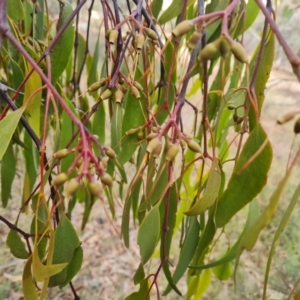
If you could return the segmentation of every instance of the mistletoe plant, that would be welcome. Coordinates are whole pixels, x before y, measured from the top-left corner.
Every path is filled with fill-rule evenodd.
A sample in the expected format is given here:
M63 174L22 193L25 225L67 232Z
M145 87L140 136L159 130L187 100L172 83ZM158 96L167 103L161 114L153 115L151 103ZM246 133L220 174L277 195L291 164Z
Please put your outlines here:
M300 79L300 59L291 50L277 26L271 0L267 0L266 6L259 0L239 1L174 0L162 14L163 0L100 1L101 24L92 22L91 14L94 8L95 1L78 0L76 6L65 0L52 1L36 0L0 0L0 23L1 75L0 96L2 101L0 120L1 197L3 208L7 207L14 186L17 163L21 163L22 198L18 219L10 220L0 216L0 220L8 226L7 245L15 257L26 260L23 273L23 291L25 299L44 299L48 287L71 285L75 299L79 299L71 280L80 270L83 259L81 243L72 223L72 211L76 203L83 204L82 231L87 223L94 203L99 199L110 208L111 217L115 218L115 198L122 198L123 211L120 236L129 248L130 228L134 224L138 231L137 240L140 250L140 264L133 278L138 290L125 299L150 299L155 288L158 300L162 291L165 296L172 290L181 295L177 283L185 275L187 280L186 299L200 299L208 285L199 283L210 282L212 271L218 279L227 280L232 274L231 265L234 260L236 267L243 249L252 250L260 232L271 220L299 153L292 159L287 171L271 197L268 205L259 214L257 198L265 185L272 160L272 146L260 122L260 115L264 99L264 92L274 60L276 38L283 48L296 76ZM244 33L251 27L260 11L265 17L261 37L256 49L250 58L243 45ZM248 216L237 240L229 240L226 226L239 211L248 205ZM265 299L269 271L276 243L289 218L299 196L299 187L295 193L292 207L287 212L274 238L267 267L264 288ZM220 259L211 261L222 234L228 237L228 248ZM19 215L31 210L33 216L29 233L19 226ZM147 266L158 248L161 261L154 273L147 274ZM89 4L85 33L79 32L79 25L83 17L82 8ZM188 117L182 110L184 106L194 118L194 126L187 126ZM159 273L164 273L169 285L163 288L158 280ZM178 246L179 258L171 262L170 251ZM190 102L188 97L197 94L197 105ZM283 118L281 124L294 117L294 113ZM226 164L231 165L231 172L223 172ZM92 37L95 44L94 50L89 50ZM294 127L297 134L300 130L298 121ZM53 13L54 6L59 10L59 16Z

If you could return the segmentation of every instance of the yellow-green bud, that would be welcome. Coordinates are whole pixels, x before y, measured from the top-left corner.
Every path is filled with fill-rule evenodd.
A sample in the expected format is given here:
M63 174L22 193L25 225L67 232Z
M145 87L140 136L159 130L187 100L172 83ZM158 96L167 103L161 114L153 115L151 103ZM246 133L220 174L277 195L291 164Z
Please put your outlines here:
M65 158L71 151L69 149L63 148L65 149L58 150L58 151L54 153L53 157L59 159Z
M105 85L107 81L107 78L103 78L99 80L100 81L94 83L89 86L88 91L88 92L92 92L96 91L101 87Z
M171 161L175 158L179 151L179 146L176 144L170 144L168 148L167 149L167 150L165 158L167 161Z
M144 131L143 130L139 130L137 134L137 139L140 141L144 139Z
M109 99L111 97L112 93L113 92L109 89L105 89L101 95L100 94L100 99L103 100Z
M79 181L77 179L73 178L72 179L66 182L62 195L65 197L68 197L74 194L78 188L79 186Z
M143 34L139 34L136 36L135 43L135 47L137 50L141 50L144 44L145 38Z
M68 179L68 175L65 173L61 173L59 174L52 179L52 185L58 187L65 183Z
M118 30L113 29L113 30L110 31L109 36L109 43L113 45L114 44L115 44L118 38Z
M238 61L242 62L243 63L247 63L248 61L248 57L244 47L240 43L236 42L234 42L234 43L230 45L230 49L232 53Z
M135 81L133 82L133 86L137 88L139 91L143 91L143 87L142 86L139 82Z
M185 34L194 28L194 23L189 20L185 20L177 24L177 25L172 31L173 36L175 37L179 37Z
M154 40L158 40L158 37L155 31L149 28L144 28L144 31L147 36L151 39Z
M197 31L193 32L193 33L189 39L187 43L187 46L192 49L195 47L201 36L201 33Z
M134 86L130 86L130 90L132 94L135 98L140 99L141 95L140 97L140 93L138 89Z
M201 61L205 61L209 60L214 56L218 49L216 44L214 43L209 43L200 51L199 60Z
M226 107L230 110L233 110L237 108L232 104L230 104Z
M112 148L108 147L107 146L104 150L106 154L109 158L115 159L116 158L116 154L114 150Z
M227 55L230 51L230 46L228 42L225 38L222 38L219 45L219 50L222 57L226 57Z
M186 149L187 144L186 143L183 139L180 139L180 145L182 149Z
M124 95L122 91L120 90L116 90L114 94L114 96L116 103L121 103L123 99Z
M201 153L201 148L200 146L196 141L192 140L188 140L187 143L188 148L192 151L197 153Z
M156 137L158 135L154 132L151 132L151 133L147 135L146 139L148 140L146 141L150 141Z
M99 182L89 182L88 186L89 190L93 196L96 196L94 197L100 198L102 196L103 192L103 188L101 183Z
M102 176L100 176L100 179L103 184L108 186L112 186L113 182L112 177L108 174L106 173Z
M149 142L147 146L146 150L150 155L152 152L154 157L160 156L159 155L162 148L162 142L156 137L149 141Z
M136 133L140 128L138 127L136 128L132 128L125 132L126 135L131 135Z
M101 162L105 170L107 167L107 163L109 158L106 156L105 156L101 158Z

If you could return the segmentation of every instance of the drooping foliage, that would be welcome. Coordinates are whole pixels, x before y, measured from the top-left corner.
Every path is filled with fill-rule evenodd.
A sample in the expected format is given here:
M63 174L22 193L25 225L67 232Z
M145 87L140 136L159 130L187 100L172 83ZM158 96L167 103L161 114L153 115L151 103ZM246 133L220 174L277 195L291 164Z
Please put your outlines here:
M157 294L167 294L172 290L181 295L177 283L185 276L187 284L186 299L200 299L210 284L213 273L219 280L227 280L234 275L231 266L235 261L236 267L244 249L252 250L260 232L271 220L298 154L294 158L288 171L270 198L269 203L260 214L256 199L266 184L272 160L272 145L260 121L265 89L274 61L276 38L283 47L295 74L299 78L300 59L289 48L274 21L271 0L264 6L261 0L240 1L214 0L173 0L166 10L162 11L163 1L92 1L80 0L77 4L64 0L16 0L12 1L0 0L0 92L1 104L0 127L1 193L2 207L8 207L16 180L17 166L22 165L22 173L18 179L22 186L20 213L33 212L30 233L19 227L18 220L0 219L10 228L6 243L12 254L17 258L26 260L23 273L23 291L25 299L44 299L48 287L65 287L81 269L84 255L80 240L72 222L72 212L77 202L84 207L81 229L85 228L94 204L101 199L109 209L113 220L116 215L116 198L122 198L122 214L120 235L126 246L130 247L130 228L135 224L140 252L140 264L132 279L139 288L125 299L150 299L151 290L157 287ZM244 207L248 207L248 215L237 239L228 241L228 248L219 260L211 261L220 238L220 233L226 235L226 227ZM243 43L245 34L257 17L260 11L265 17L260 40L254 53L248 53ZM275 244L286 225L299 193L298 188L273 241L266 274L266 286ZM149 263L159 250L160 262L154 274L147 274ZM158 281L158 273L164 273L169 284L163 288ZM171 250L178 247L179 256L176 261L170 261ZM101 17L101 22L92 20L91 11L96 11ZM80 27L81 22L86 25L84 32ZM295 133L300 131L296 122Z

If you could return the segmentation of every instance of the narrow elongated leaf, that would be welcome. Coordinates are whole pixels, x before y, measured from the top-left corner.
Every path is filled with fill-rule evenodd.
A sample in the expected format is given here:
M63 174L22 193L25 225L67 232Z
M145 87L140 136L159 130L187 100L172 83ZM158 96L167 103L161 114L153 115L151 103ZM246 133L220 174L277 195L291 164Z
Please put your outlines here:
M294 209L297 204L300 197L300 184L298 184L298 186L294 193L294 194L283 216L279 225L278 226L273 239L270 251L269 252L264 281L264 295L266 295L267 286L269 274L273 257L275 253L276 246L278 245L279 240L282 233L286 227Z
M25 113L28 120L29 124L32 128L37 136L40 137L41 107L42 91L36 92L42 85L42 81L39 75L34 71L28 79L25 84L25 88L24 95L23 104L26 105ZM31 70L31 66L26 62L25 64L26 74Z
M246 224L239 238L229 251L221 258L217 260L214 262L208 264L196 266L189 266L190 269L206 269L221 265L229 262L235 259L238 253L239 247L240 242L244 235L248 230L256 221L259 215L259 205L256 199L255 199L250 203L249 208L249 210Z
M55 83L59 78L67 66L72 53L75 35L74 28L72 22L71 22L62 35L56 44L53 48L50 55L51 61L51 66L52 82ZM71 4L65 0L60 0L60 11L59 18L57 24L57 32L61 28L68 18L73 11Z
M192 216L199 215L205 212L209 207L213 205L218 195L220 186L221 184L221 171L219 165L218 159L215 158L212 163L212 165L209 173L207 182L205 190L203 196L199 199L196 202L191 209L184 213L187 215Z
M261 59L258 69L255 84L255 91L258 109L259 117L265 97L264 93L266 86L266 84L270 76L271 71L273 64L275 53L275 44L276 40L275 35L270 29L268 33ZM249 113L249 126L251 132L258 121L252 104ZM257 60L259 49L259 45L255 53L253 60Z
M25 299L26 300L38 300L38 295L34 281L34 279L31 272L32 260L32 256L30 256L26 263L23 271L22 282L23 291Z
M63 216L60 221L55 232L55 238L53 258L52 263L54 264L63 263L67 263L66 265L71 262L75 249L80 246L80 242L78 238L77 234L73 226L66 216ZM60 285L64 285L64 283L67 277L68 268L65 268L58 274L50 278L49 287Z
M145 277L145 275L144 268L142 263L141 262L137 270L136 271L134 276L133 279L135 285L140 283Z
M189 222L189 226L187 230L186 239L183 245L177 265L172 278L173 278L173 283L175 284L181 279L188 267L188 266L192 260L198 243L200 226L196 218L195 217L191 217ZM166 295L171 291L171 287L169 284L164 293L164 295Z
M1 194L2 204L4 208L7 206L8 200L11 194L11 189L14 177L15 177L16 171L16 160L15 155L13 149L12 143L10 143L6 152L5 153L1 162Z
M14 133L26 106L22 106L22 107L8 114L5 118L0 121L0 135L1 139L0 146L0 160L2 160L5 153L9 145L12 138L13 134Z
M163 0L154 0L152 1L151 10L154 17L154 18L158 19L157 18L162 9L163 4Z
M160 228L160 219L159 208L160 207L156 206L151 209L151 210L146 216L142 222L138 232L137 241L138 244L140 248L140 252L143 265L144 264L148 261L154 252L156 246L159 238Z
M179 15L182 11L182 8L184 4L184 0L173 0L172 2L166 10L161 16L158 21L161 25L166 23L167 22L168 22ZM194 3L196 1L194 0L189 0L188 5L188 6Z
M267 135L259 123L258 123L254 130L250 134L244 146L235 166L234 170L227 187L219 201L215 219L217 227L224 227L234 215L254 198L263 188L267 181L267 176L272 160L272 148L267 136Z
M23 259L27 259L29 258L29 254L25 247L25 245L21 239L21 238L18 233L14 230L10 230L7 236L6 243L9 248L11 253L17 258Z

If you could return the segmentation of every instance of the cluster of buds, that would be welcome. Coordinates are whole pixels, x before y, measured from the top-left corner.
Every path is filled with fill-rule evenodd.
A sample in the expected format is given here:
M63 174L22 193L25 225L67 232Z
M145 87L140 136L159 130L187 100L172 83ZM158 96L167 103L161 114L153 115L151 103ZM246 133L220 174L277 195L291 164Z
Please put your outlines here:
M238 42L234 41L230 38L227 39L225 36L221 36L221 37L214 41L208 44L200 51L199 58L201 62L211 60L218 51L221 55L223 57L227 56L230 51L237 60L243 63L248 63L248 57L244 47ZM184 20L177 25L173 30L172 33L174 37L179 37L184 35L190 31L195 27L193 20ZM201 31L198 30L193 33L189 39L187 44L189 48L194 48L196 44L201 36Z
M85 178L88 182L86 186L91 195L98 198L103 195L103 186L109 186L109 187L113 185L113 180L111 176L107 173L105 171L107 167L107 162L109 158L114 159L116 158L116 153L112 148L107 146L103 146L103 150L105 154L101 159L97 166L95 165L96 172L99 176L100 180L96 180L93 175L89 167L89 174L82 174L84 163L82 159L78 159L78 161L71 166L67 172L60 173L53 177L52 182L52 186L59 188L62 186L64 186L62 193L63 197L69 197L75 194L83 180ZM54 153L53 157L60 160L66 157L73 151L66 149L62 149ZM78 176L74 178L69 178L74 168L78 168Z
M237 107L231 104L230 104L226 107L230 110L234 110L233 119L236 124L239 124L243 122L244 118L244 116L239 116L237 111L240 106Z

